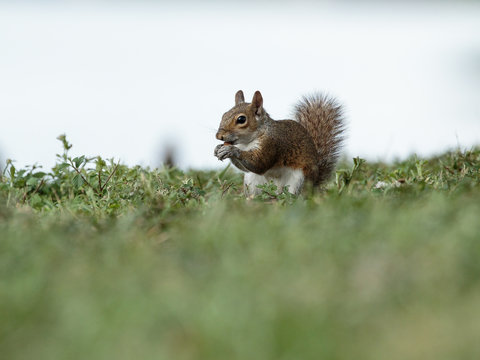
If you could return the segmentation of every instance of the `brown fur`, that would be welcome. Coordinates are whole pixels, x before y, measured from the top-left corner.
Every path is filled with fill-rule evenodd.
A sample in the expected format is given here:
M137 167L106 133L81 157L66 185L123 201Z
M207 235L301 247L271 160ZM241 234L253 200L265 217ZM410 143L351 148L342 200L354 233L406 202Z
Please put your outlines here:
M333 101L319 95L303 99L296 107L296 121L290 120L274 121L263 108L263 99L260 92L256 92L251 103L245 103L243 94L240 90L235 97L235 106L223 115L216 138L227 143L216 147L215 154L219 159L230 158L233 164L243 171L249 171L262 175L268 170L283 167L302 169L306 179L316 185L327 180L334 168L342 140L343 123L340 107ZM230 145L247 146L258 142L258 146L246 151ZM238 117L244 115L247 119L246 123L238 124Z
M313 95L304 97L295 107L295 119L305 127L312 138L318 151L319 163L319 182L325 182L330 176L334 169L339 156L344 138L343 134L345 128L342 108L335 100L319 93Z

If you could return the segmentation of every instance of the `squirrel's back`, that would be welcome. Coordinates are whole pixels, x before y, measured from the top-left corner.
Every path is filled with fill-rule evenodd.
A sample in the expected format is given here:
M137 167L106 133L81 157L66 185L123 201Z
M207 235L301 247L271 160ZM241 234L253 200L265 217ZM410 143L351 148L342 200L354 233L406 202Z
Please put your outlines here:
M334 169L339 156L343 144L345 127L342 107L338 104L336 100L323 94L318 93L312 95L306 96L295 106L294 113L295 120L305 127L312 138L318 153L319 164L319 183L326 181L331 175Z

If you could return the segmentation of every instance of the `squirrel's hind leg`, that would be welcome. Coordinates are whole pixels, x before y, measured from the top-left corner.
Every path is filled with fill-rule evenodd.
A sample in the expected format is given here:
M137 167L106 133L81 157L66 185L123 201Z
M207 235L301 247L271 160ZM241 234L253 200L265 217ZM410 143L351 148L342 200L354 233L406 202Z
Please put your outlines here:
M244 191L246 196L253 196L261 194L261 189L258 188L257 185L262 185L267 183L268 182L266 178L264 176L256 174L251 172L247 172L244 176Z
M284 186L288 186L288 191L293 194L297 195L300 194L301 190L302 190L305 178L303 171L299 169L291 169L287 168L283 176L282 182L283 181L284 182L282 188L279 189L280 192Z
M248 171L244 176L244 189L246 196L255 196L261 194L261 190L256 185L263 185L269 183L271 180L277 187L278 194L282 192L284 187L288 185L288 191L293 194L297 195L301 192L305 178L303 171L299 169L294 169L287 167L283 168L277 168L277 169L268 171L265 175L259 175Z
M267 181L272 180L277 187L278 194L282 192L284 187L288 185L288 191L293 194L298 195L301 191L304 183L305 177L303 170L286 167L280 167L278 168L272 169L265 173L265 177Z

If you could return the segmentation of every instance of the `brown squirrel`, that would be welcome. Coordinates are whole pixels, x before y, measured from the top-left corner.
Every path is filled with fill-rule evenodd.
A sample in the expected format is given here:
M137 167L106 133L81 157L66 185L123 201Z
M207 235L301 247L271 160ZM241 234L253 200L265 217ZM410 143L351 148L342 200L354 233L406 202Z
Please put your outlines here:
M214 154L220 161L229 158L236 167L246 172L244 182L246 195L254 195L261 192L256 186L272 181L277 187L278 191L282 191L284 186L288 186L289 193L299 194L306 180L317 186L325 182L331 175L335 167L343 141L344 123L342 108L335 100L321 94L316 94L303 98L295 107L295 120L273 120L263 108L263 99L260 92L256 90L251 103L246 103L243 92L239 90L235 96L235 106L223 115L216 138L225 142L215 148Z

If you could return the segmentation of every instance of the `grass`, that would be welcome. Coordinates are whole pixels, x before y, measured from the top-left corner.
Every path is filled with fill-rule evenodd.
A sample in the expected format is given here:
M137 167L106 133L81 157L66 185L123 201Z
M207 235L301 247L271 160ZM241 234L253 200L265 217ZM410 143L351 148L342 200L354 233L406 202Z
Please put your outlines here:
M0 181L0 353L2 359L444 359L480 359L478 336L480 329L480 149L449 152L431 159L411 158L391 164L367 163L360 159L340 165L335 179L322 192L307 190L298 199L285 192L277 195L272 186L264 186L262 196L246 201L241 190L241 175L231 170L183 172L173 168L155 169L128 167L103 158L70 157L71 146L62 135L63 153L57 155L58 163L50 172L34 167L19 170L9 161Z

